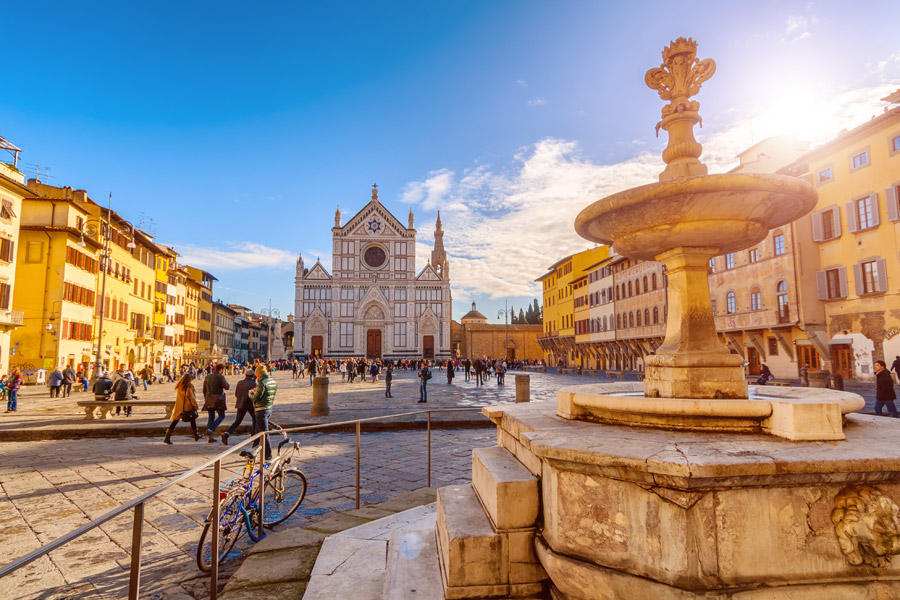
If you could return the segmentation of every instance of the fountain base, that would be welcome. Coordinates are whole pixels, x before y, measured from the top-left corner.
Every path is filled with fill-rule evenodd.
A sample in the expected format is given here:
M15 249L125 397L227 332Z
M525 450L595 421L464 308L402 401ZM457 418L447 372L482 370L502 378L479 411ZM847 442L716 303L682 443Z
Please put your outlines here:
M646 358L644 392L648 397L667 398L698 398L702 399L723 398L748 398L748 387L744 377L742 356L722 352L708 353L674 354L657 354Z

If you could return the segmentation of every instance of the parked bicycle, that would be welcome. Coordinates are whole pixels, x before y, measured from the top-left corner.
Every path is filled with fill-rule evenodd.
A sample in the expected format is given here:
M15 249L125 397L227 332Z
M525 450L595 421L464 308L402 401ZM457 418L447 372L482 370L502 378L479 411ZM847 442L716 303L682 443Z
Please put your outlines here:
M242 470L220 486L219 499L219 529L217 554L220 565L229 554L245 530L253 542L259 541L260 485L259 452L263 450L261 445L254 451L243 450L240 454L246 460ZM265 466L265 491L263 517L263 528L271 528L287 520L298 508L306 495L307 483L305 475L297 468L290 466L293 459L299 456L299 444L289 438L282 428L270 422L269 435L280 434L284 439L278 444L276 454ZM209 572L212 564L212 509L206 518L197 551L197 564L202 571Z

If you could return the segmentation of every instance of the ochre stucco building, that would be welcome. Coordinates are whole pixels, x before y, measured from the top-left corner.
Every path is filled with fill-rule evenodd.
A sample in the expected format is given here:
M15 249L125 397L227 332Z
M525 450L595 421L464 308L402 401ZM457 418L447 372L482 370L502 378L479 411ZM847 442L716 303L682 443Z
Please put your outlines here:
M451 320L451 353L453 357L467 358L484 357L495 358L505 356L509 360L543 360L543 352L536 339L542 330L542 324L524 324L520 325L488 324L485 316L476 309L474 302L471 311L462 317L459 323Z

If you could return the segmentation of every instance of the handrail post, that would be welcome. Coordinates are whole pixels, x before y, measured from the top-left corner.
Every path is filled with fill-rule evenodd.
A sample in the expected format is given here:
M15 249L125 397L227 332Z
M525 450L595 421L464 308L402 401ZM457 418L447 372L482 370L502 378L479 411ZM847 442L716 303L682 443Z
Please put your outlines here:
M427 416L427 487L431 488L431 411L428 411Z
M213 501L210 524L211 530L211 544L210 595L210 600L216 600L217 596L218 575L219 567L218 545L219 541L219 524L220 490L221 460L217 460L214 465L213 474Z
M357 420L356 427L356 449L355 453L356 473L355 508L360 509L360 443L361 423Z
M129 600L138 600L141 574L141 547L144 511L144 501L134 506L134 516L132 538L131 565L129 585Z
M266 482L265 463L267 436L267 432L261 432L260 457L260 487L259 510L259 519L257 536L261 539L264 535L264 499Z

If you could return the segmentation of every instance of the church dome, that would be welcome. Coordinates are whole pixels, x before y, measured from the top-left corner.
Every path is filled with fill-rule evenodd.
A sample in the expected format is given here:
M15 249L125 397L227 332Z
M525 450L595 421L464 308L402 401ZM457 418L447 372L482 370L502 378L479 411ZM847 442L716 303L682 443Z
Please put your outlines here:
M468 323L479 323L483 324L487 323L487 317L483 315L483 314L476 310L476 305L474 301L472 304L472 310L470 311L461 318L461 323L465 324Z

